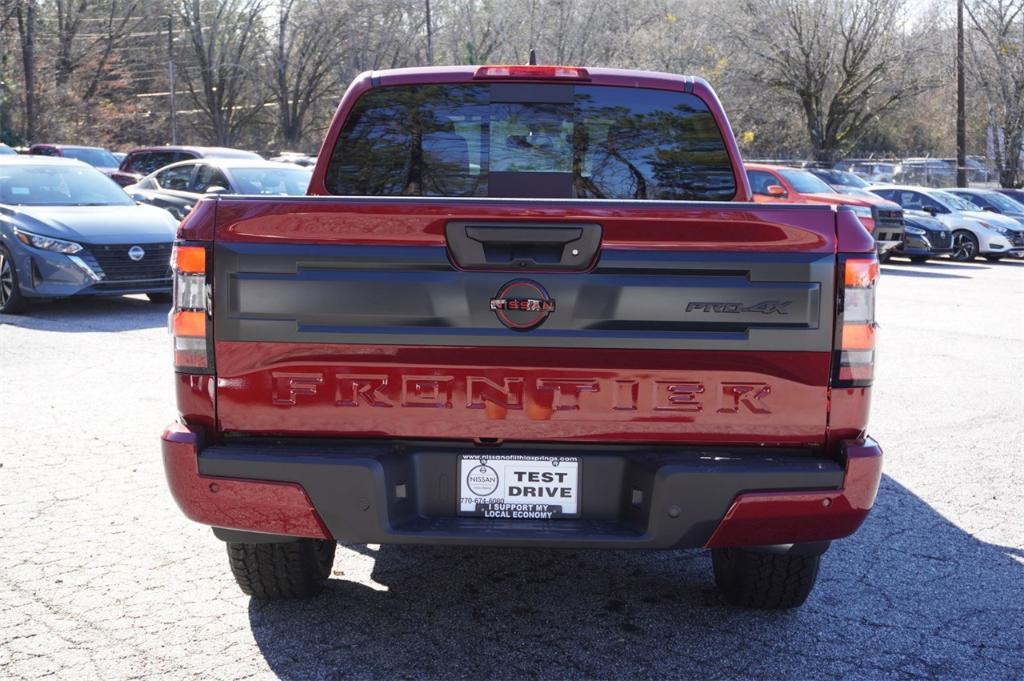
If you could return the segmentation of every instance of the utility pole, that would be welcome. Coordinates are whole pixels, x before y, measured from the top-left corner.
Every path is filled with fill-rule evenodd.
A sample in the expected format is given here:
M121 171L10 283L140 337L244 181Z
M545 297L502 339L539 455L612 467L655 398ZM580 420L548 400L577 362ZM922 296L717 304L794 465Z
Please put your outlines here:
M36 0L27 0L16 5L16 14L22 49L22 59L24 79L25 105L24 142L31 143L35 141L35 63L36 59L35 48L36 22Z
M171 145L177 145L176 112L175 83L175 72L173 48L173 16L168 16L167 28L168 32L168 68L169 90L170 126Z
M957 89L956 135L957 157L957 187L967 187L966 150L965 88L964 63L964 0L957 0L957 42L956 65Z
M430 0L425 0L426 23L427 41L427 57L428 65L433 65L432 36L432 27L430 7Z

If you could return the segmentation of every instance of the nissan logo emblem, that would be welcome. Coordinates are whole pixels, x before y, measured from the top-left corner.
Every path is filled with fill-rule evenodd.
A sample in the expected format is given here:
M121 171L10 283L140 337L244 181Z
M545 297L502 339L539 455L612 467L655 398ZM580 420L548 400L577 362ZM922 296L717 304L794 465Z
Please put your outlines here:
M540 325L555 309L555 302L538 282L526 279L517 279L505 284L489 304L490 310L494 312L501 323L508 328L517 331L526 331Z
M136 245L131 247L128 252L129 258L133 261L141 261L145 255L145 250L141 247Z

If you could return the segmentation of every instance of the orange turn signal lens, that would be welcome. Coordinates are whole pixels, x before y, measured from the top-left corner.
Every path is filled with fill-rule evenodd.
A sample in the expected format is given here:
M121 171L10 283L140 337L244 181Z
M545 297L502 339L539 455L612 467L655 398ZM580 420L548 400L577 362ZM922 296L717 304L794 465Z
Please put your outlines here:
M877 259L851 259L845 260L845 286L848 288L867 288L873 285L877 282L879 274L879 265Z
M861 323L859 324L845 324L842 328L842 339L841 350L869 350L875 347L875 323Z
M177 272L196 274L205 274L206 270L206 249L201 246L175 246L172 255L172 266Z
M174 336L187 337L193 337L206 338L206 313L203 311L187 311L177 311L173 313L172 329Z

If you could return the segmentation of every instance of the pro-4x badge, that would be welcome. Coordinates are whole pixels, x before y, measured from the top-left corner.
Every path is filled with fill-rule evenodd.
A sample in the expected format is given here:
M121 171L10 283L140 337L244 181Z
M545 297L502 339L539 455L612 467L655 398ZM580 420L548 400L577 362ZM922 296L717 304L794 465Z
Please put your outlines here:
M519 279L506 283L490 301L490 309L495 312L500 322L508 328L519 331L525 331L536 327L545 321L549 314L555 310L555 302L541 285L531 280Z
M686 312L695 311L701 311L711 313L730 313L759 312L765 314L778 314L783 315L788 314L787 308L793 301L766 300L750 306L745 306L741 303L703 302L691 302L687 304Z

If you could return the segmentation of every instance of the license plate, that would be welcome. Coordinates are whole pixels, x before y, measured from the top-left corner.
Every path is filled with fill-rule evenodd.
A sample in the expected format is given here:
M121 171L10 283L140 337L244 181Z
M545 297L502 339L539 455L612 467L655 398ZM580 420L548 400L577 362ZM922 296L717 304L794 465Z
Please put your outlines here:
M459 515L476 516L492 518L530 520L575 517L579 517L579 489L580 463L578 457L566 456L503 455L487 456L474 454L459 456L460 501Z

